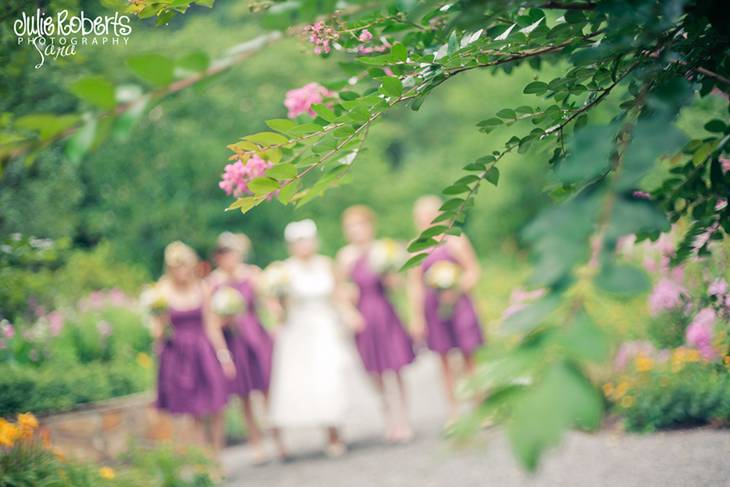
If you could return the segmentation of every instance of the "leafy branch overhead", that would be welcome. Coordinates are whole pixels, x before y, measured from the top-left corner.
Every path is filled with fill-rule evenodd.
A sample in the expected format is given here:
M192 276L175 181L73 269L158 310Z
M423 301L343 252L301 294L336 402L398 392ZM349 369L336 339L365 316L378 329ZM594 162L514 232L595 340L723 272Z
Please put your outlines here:
M476 387L490 392L478 414L503 418L516 454L528 468L534 468L542 451L558 441L562 431L570 427L595 428L600 422L603 405L587 374L586 361L606 359L607 339L585 310L583 293L588 285L621 299L645 291L649 281L642 271L616 258L617 241L626 236L655 239L681 217L693 222L675 260L707 252L707 243L730 232L730 168L724 156L730 132L727 114L706 122L704 138L691 140L675 126L680 110L701 96L726 96L730 88L726 15L720 2L638 0L586 2L388 2L348 14L325 8L305 31L316 55L336 57L343 72L341 79L327 80L289 119L268 120L269 131L245 136L229 146L235 164L246 168L248 161L261 159L268 163L259 171L244 172L231 207L245 212L274 198L285 204L302 205L345 178L363 147L370 126L401 105L416 111L435 89L461 73L479 70L511 72L525 63L535 70L535 79L515 90L535 97L534 103L513 107L484 103L485 117L476 128L488 134L510 126L511 136L499 147L489 147L479 159L464 162L464 175L442 190L446 199L437 220L409 245L414 254L405 267L415 266L448 235L459 235L480 190L499 183L499 166L529 151L543 154L552 182L546 190L557 203L541 212L524 231L524 239L532 245L535 267L529 285L545 290L541 298L503 322L503 330L521 337L518 347L475 379ZM271 2L262 23L280 26L282 19L293 20L289 2ZM561 65L563 75L550 79L539 75L545 63ZM662 184L644 187L647 174L664 171ZM593 120L592 111L602 105L614 116L609 120Z

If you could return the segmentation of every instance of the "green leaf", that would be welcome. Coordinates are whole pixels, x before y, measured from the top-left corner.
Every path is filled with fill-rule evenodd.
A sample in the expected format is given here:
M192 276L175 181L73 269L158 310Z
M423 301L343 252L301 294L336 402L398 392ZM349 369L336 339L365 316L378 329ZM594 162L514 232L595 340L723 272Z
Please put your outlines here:
M155 86L162 86L170 84L173 80L174 66L173 60L165 56L155 53L136 54L127 59L127 63L133 73L143 80Z
M185 55L176 62L177 66L187 71L202 72L209 68L210 60L207 54L202 51L195 51Z
M544 322L560 303L558 296L554 294L548 294L505 319L501 327L506 331L512 333L523 333L534 329Z
M517 115L515 111L511 109L506 108L497 112L497 116L504 119L515 119Z
M80 117L77 115L63 115L41 114L33 114L20 117L15 120L14 126L19 129L37 132L40 139L45 140L59 134L79 122Z
M116 104L115 93L115 89L111 82L100 76L90 76L78 80L72 83L69 87L70 91L79 98L93 105L106 110L113 108Z
M500 177L499 169L495 166L493 166L485 173L484 178L489 182L495 186L497 186L499 181L499 175Z
M279 189L279 183L274 179L270 177L259 177L252 180L248 183L248 187L251 192L258 196L261 195L266 195L270 193Z
M562 182L566 184L588 181L607 172L610 166L610 156L614 147L614 140L616 129L611 126L605 125L588 127L575 133L568 143L569 155L559 163L555 170L557 178Z
M265 121L266 125L272 129L285 134L289 134L291 130L297 126L297 123L292 120L288 119L273 119Z
M545 450L558 444L564 431L573 426L594 429L599 425L603 410L602 400L600 395L588 380L576 369L561 362L550 367L543 381L517 399L506 427L506 432L514 451L521 462L530 472L536 469L540 457Z
M333 111L326 106L322 104L312 104L312 108L315 112L318 115L326 121L331 123L335 121L337 117Z
M66 144L65 151L66 156L70 162L76 164L80 163L84 156L90 149L95 139L97 124L95 119L91 119L81 126Z
M420 238L419 238L410 243L407 249L410 252L416 252L430 248L438 244L436 240L432 238Z
M272 132L260 132L255 134L249 135L244 137L244 139L264 146L280 145L285 144L289 142L288 138L278 133Z
M284 163L280 164L277 164L273 166L266 171L266 176L276 179L291 179L297 176L297 171L296 167L292 164L288 163Z
M245 214L264 200L260 197L252 196L247 196L236 199L226 210L227 211L238 209Z
M525 86L523 93L528 94L536 94L540 95L546 92L549 86L545 83L540 81L533 81Z
M281 189L277 196L277 198L281 203L286 205L290 203L293 197L296 193L300 185L299 181L295 180L290 182L285 186Z
M400 96L403 90L403 86L401 81L395 77L388 76L382 79L382 91L387 95L391 97L396 98Z
M716 133L722 133L727 132L728 128L725 123L720 120L715 119L710 121L705 124L704 129L709 132Z
M428 255L427 253L421 253L413 256L402 266L401 271L404 271L414 267L421 263Z
M608 359L610 354L610 348L607 334L591 320L589 316L582 310L574 320L558 337L558 341L566 350L570 356L580 361L586 361L600 363Z
M395 43L391 49L390 54L390 59L394 62L405 62L407 58L407 49L403 44L399 43Z
M650 282L646 273L642 270L632 265L605 261L599 273L594 280L597 287L606 292L615 296L629 298L634 297L648 290L650 286Z

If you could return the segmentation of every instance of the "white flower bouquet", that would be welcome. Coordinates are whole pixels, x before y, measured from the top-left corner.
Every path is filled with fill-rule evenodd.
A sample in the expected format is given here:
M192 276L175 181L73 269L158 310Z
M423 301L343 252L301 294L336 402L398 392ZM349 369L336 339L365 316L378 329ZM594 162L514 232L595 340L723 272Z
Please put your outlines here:
M440 290L447 290L452 289L457 286L461 273L461 268L455 263L447 260L443 260L435 263L427 270L424 276L426 284L431 287Z
M368 264L371 269L378 274L385 274L391 272L397 272L403 265L408 257L404 247L397 241L390 239L383 239L374 242L368 253Z
M270 295L277 297L283 297L287 292L290 280L288 270L285 264L279 261L275 261L267 266L263 273L263 282L265 291Z
M141 293L139 301L143 308L147 310L151 315L156 316L162 315L168 312L169 304L164 294L158 285L146 287Z
M235 316L245 312L246 308L246 303L243 297L239 291L229 286L223 286L216 290L213 294L211 301L211 306L213 311L220 316L229 317Z

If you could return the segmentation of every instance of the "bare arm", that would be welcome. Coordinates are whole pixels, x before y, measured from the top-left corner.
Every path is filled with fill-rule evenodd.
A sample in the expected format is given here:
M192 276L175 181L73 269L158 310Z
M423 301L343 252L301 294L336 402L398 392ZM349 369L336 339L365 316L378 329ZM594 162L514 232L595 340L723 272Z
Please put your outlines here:
M471 292L477 285L481 276L481 270L479 261L472 245L467 236L462 234L461 236L449 238L447 244L454 250L453 255L462 267L463 271L460 282L460 286L464 292Z
M343 319L348 326L355 331L361 331L364 325L363 319L353 302L352 294L348 289L349 285L342 270L339 266L332 264L332 270L335 280L335 287L333 295L333 300L335 305Z
M413 335L418 338L422 338L425 332L425 319L423 309L425 291L422 276L422 272L420 268L415 268L408 271L407 278L407 292L411 325Z
M223 322L220 316L213 312L210 305L211 297L211 287L201 282L203 297L202 305L203 309L203 319L206 335L215 349L216 355L222 366L227 376L231 377L235 375L235 367L233 367L232 359L222 332Z

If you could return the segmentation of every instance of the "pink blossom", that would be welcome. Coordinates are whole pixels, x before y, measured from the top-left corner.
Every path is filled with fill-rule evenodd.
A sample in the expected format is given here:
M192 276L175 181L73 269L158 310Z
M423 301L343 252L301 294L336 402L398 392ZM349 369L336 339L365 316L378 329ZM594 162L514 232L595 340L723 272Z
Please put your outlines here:
M331 42L338 38L337 32L332 28L328 26L322 21L318 21L310 25L309 25L304 28L305 32L309 33L309 40L314 46L314 53L318 55L323 53L327 53L331 52Z
M723 173L725 173L730 172L730 159L720 157L722 158L719 159Z
M721 297L725 295L727 291L728 286L726 281L722 278L718 278L713 281L708 287L708 295Z
M692 322L687 328L685 337L687 344L696 347L707 361L716 357L716 352L712 346L712 337L714 325L716 318L715 310L709 307L700 310Z
M114 288L108 291L108 298L110 303L116 306L121 306L128 302L125 292L118 288Z
M241 160L226 165L219 186L223 190L229 195L233 195L239 197L249 191L248 184L251 180L261 176L266 170L272 166L272 163L264 160L257 154L253 154L245 163Z
M719 198L716 203L715 207L715 211L720 211L726 208L728 204L728 202L727 198Z
M313 82L305 85L300 88L289 90L286 94L284 104L288 111L288 117L293 119L301 114L306 113L312 116L317 114L311 109L312 105L322 103L325 98L334 96L336 94L317 83Z
M365 29L360 33L360 34L358 38L359 41L364 43L369 41L373 39L373 35L372 34L369 30Z
M678 307L682 304L682 297L685 293L685 288L672 279L668 278L661 278L655 286L649 298L649 305L651 314L656 315L662 311L674 309Z
M360 46L357 48L357 52L362 55L370 54L375 53L385 52L390 46L386 44L382 44L377 46Z
M527 291L517 287L511 294L510 299L510 305L503 312L502 319L506 319L522 310L527 306L529 302L540 298L546 294L546 288L539 288L531 291Z
M47 315L48 325L51 336L55 336L59 335L63 328L64 324L64 318L62 312L57 310L52 312Z
M103 320L97 323L97 330L100 335L105 338L110 336L111 335L113 330L111 326L107 321Z
M647 192L643 191L634 191L633 194L634 198L640 199L649 200L651 199L651 195Z
M4 319L0 324L1 325L0 329L2 330L2 334L5 338L10 339L14 338L15 333L15 329L13 325Z
M388 67L384 67L383 69L384 73L388 76L395 76L394 72Z

